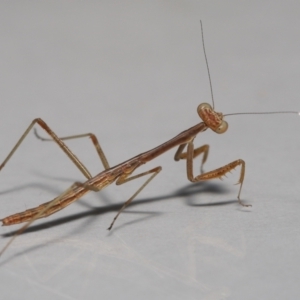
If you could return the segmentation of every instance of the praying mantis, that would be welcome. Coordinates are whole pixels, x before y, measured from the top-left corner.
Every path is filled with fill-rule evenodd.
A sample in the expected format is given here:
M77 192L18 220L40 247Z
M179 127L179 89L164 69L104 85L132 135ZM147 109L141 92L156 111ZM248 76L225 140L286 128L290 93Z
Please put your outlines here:
M182 132L173 138L162 144L148 151L144 152L113 167L110 166L96 136L91 133L70 136L59 138L41 118L34 119L0 166L0 172L19 147L28 134L35 125L39 126L51 137L47 139L41 137L36 130L34 132L37 138L46 141L54 141L76 166L87 179L84 183L76 182L54 199L39 206L1 219L3 225L6 226L14 224L25 223L0 251L0 257L17 236L29 227L35 220L49 216L59 211L78 200L86 194L91 191L97 192L114 183L121 185L138 178L150 175L137 191L126 201L116 215L107 230L111 230L116 220L123 211L133 200L159 173L163 167L158 166L144 172L134 175L133 174L139 167L154 159L160 155L176 147L178 147L174 157L175 161L185 160L188 180L192 182L198 182L221 178L240 165L240 175L237 184L240 185L237 198L240 205L247 207L252 205L244 204L240 197L245 175L245 160L238 159L212 171L207 172L203 172L203 166L207 159L209 151L209 144L194 148L194 140L198 134L210 129L218 134L222 134L226 132L228 128L228 124L224 119L225 116L241 114L266 114L264 113L237 113L224 115L215 111L211 80L204 43L203 28L200 20L203 47L210 84L213 105L206 103L200 104L197 109L198 114L202 121L190 128ZM105 169L93 177L85 166L69 148L63 141L86 137L90 138ZM202 154L201 170L200 174L195 175L193 166L194 159ZM279 112L266 112L267 114L282 113L288 113L299 114L299 112L293 111L283 111Z

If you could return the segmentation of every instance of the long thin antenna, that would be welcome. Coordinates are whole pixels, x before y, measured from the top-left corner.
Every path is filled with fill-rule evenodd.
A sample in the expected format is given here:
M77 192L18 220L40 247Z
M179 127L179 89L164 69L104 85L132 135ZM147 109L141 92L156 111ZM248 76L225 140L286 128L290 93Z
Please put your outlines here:
M210 87L212 100L213 107L214 109L214 101L212 85L211 79L210 72L208 64L207 56L206 54L204 40L203 27L201 19L200 22L202 38L203 49L206 62L207 69L209 78Z
M226 116L239 115L256 114L296 114L300 115L300 112L296 111L274 111L272 112L250 112L234 113L226 114L222 115L225 117Z

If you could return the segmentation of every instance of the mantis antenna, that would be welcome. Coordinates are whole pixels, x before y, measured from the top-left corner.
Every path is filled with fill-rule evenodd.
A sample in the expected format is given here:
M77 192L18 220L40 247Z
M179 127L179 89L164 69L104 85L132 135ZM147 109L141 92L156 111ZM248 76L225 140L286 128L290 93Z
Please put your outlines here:
M208 61L206 53L204 40L203 25L201 19L200 21L201 31L203 50L204 54L206 63L209 80L211 93L212 103L213 104L212 106L214 110L214 99L212 85L211 77L209 68ZM296 111L274 111L272 112L248 112L236 113L224 114L223 116L241 115L258 114L296 114L300 115L300 112Z
M210 73L207 57L205 49L204 38L203 27L201 19L200 21L201 30L202 40L203 50L205 58L208 74L210 86L212 101L212 106L214 109L214 101L212 85Z

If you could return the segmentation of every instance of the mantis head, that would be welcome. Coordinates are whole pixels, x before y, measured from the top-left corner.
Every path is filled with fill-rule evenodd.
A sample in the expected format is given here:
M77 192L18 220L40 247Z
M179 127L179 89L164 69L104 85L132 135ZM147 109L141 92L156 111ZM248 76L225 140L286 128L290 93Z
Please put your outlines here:
M212 108L210 104L206 103L203 103L198 106L197 111L200 117L207 126L215 132L219 134L226 132L228 128L228 124L227 122L223 120L223 114L217 112Z

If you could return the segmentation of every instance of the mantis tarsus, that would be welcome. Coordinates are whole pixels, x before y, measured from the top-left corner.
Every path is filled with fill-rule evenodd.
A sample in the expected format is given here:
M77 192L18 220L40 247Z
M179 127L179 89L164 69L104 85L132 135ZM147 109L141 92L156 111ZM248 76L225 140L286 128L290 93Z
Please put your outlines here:
M149 174L150 176L142 185L124 204L118 212L109 227L109 230L113 227L114 223L120 214L155 176L160 172L162 168L158 166L147 171L136 175L131 176L137 168L169 150L178 146L174 159L178 161L182 159L186 159L187 169L187 177L192 182L196 182L219 178L239 166L241 166L239 181L240 186L237 198L239 203L243 206L252 206L244 204L241 200L240 196L245 174L245 162L241 159L236 160L224 166L209 172L203 173L203 165L207 159L209 148L208 144L194 149L194 140L198 133L203 132L209 128L215 132L220 134L226 132L228 126L227 122L223 120L223 114L216 112L212 106L206 103L202 103L198 107L197 111L202 121L194 126L182 132L170 140L155 148L146 152L140 154L111 168L100 145L95 135L90 133L59 138L48 126L41 118L34 119L4 161L0 166L0 170L2 169L20 145L34 125L37 124L42 128L50 135L51 139L47 139L41 138L35 130L36 136L42 140L48 140L55 141L88 180L83 183L76 182L56 198L35 208L29 209L23 212L9 216L1 220L4 226L26 222L8 242L4 248L0 251L0 256L7 249L17 235L23 232L31 223L40 218L46 217L64 208L79 199L85 194L90 191L98 191L115 182L119 185ZM81 138L83 137L90 137L100 158L105 170L93 177L87 169L66 145L63 141L69 139ZM201 166L201 174L195 176L193 170L193 159L201 154L203 154ZM211 87L211 80L205 51L202 24L201 28L203 47ZM267 112L270 113L299 113L294 111L287 111L285 112ZM212 88L211 89L212 101L214 103L213 99Z

